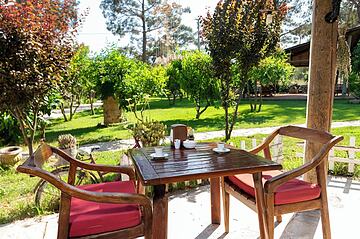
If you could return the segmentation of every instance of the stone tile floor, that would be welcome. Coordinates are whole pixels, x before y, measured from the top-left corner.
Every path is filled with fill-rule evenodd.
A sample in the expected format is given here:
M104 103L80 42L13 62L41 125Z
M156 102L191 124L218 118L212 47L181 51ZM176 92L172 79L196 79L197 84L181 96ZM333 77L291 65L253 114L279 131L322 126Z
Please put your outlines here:
M223 225L218 226L210 224L210 207L209 186L203 186L195 189L184 191L180 191L170 195L169 202L169 239L204 239L206 238L217 239L227 238L232 239L238 238L245 239L259 238L257 219L257 215L234 198L230 201L231 206L230 217L230 232L225 235ZM360 210L360 182L341 177L329 177L328 186L328 192L330 216L332 233L332 238L337 239L355 239L360 238L358 231L359 224L358 222ZM47 239L56 238L57 226L57 214L48 216L20 221L4 225L0 225L0 239ZM309 212L284 215L283 222L278 225L275 230L275 238L288 239L301 239L322 238L321 223L318 210Z

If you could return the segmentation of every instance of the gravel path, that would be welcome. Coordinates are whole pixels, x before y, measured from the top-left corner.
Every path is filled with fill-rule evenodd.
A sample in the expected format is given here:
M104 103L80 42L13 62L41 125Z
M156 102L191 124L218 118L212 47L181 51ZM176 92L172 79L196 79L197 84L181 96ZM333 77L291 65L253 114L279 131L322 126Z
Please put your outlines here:
M122 140L106 142L101 142L93 144L84 145L83 147L99 146L98 151L107 151L131 148L135 143L133 139L129 139L127 140ZM242 136L249 136L257 134L269 134L280 126L274 127L267 127L257 128L239 129L233 130L232 135L233 137ZM204 140L216 138L220 138L225 136L223 129L222 131L217 131L205 132L195 133L195 140ZM341 122L332 122L332 128L337 128L351 126L360 126L360 119L355 121ZM305 126L303 123L296 126Z
M46 115L43 117L46 119L51 119L62 118L63 116L60 109L56 109L51 111L51 115L50 116ZM90 110L91 108L90 104L81 104L77 110L76 113L87 110ZM93 104L94 108L98 108L102 106L102 102L100 101L98 101ZM65 113L68 114L69 114L69 108L65 108Z

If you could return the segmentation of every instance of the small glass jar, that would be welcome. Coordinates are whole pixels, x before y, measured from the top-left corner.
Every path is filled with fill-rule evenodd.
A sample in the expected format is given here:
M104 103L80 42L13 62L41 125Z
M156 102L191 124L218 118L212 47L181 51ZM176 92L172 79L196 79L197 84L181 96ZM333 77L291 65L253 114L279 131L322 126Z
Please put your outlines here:
M187 130L187 139L190 140L194 140L194 129L192 127L188 127Z

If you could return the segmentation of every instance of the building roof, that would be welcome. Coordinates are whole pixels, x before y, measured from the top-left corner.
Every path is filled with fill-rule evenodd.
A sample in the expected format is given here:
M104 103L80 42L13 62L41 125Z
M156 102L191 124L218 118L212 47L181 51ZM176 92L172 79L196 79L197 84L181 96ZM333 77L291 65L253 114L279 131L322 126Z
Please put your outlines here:
M306 42L308 43L304 43L287 48L285 50L290 56L289 62L296 67L308 67L309 65L310 42ZM351 43L350 46L352 52L353 49L357 44L360 39L360 25L356 26L347 30L346 35L347 41Z

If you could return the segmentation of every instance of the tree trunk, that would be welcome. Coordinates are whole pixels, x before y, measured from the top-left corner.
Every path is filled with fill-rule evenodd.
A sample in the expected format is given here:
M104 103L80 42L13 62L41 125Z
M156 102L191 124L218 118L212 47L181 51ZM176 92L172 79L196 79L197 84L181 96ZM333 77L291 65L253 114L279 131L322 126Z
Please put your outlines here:
M199 119L200 117L200 107L196 106L196 119Z
M107 126L111 124L119 123L121 119L121 110L120 110L118 101L112 96L108 96L110 97L105 98L103 102L104 120L104 125Z
M247 94L250 106L251 113L252 112L255 110L251 96L251 89L249 81L248 83L246 83Z
M313 8L312 33L311 40L309 77L308 88L307 113L306 122L307 120L307 127L322 130L329 131L331 127L331 123L333 106L334 92L336 69L336 60L337 32L338 22L328 23L323 19L325 15L332 10L332 5L330 0L313 0ZM306 142L305 157L305 162L309 162L319 151L321 147L321 144ZM306 181L313 182L317 182L316 174L312 171L304 175Z
M71 104L70 113L69 121L71 121L72 120L74 116L77 111L78 107L79 108L81 104L80 97L80 95L76 96L75 100L73 96L72 96L71 100L72 100ZM77 101L77 104L74 105L74 101Z
M199 102L196 106L196 119L199 119L202 113L204 113L206 110L210 105L210 104L208 101L203 109L202 110Z
M61 112L63 116L65 122L69 121L68 120L66 115L65 108L63 103L61 103L60 106Z
M225 115L225 141L228 141L230 139L231 135L231 133L229 131L229 112L228 105L227 103L224 107Z
M241 94L239 94L238 99L237 98L235 109L233 114L232 121L231 121L228 135L228 139L230 139L231 135L232 132L236 122L237 121L238 111L239 106L241 98Z
M263 101L263 100L262 96L263 98L262 93L262 86L260 86L259 96L259 100L258 111L256 112L260 112L261 110L262 105Z
M91 114L94 115L95 115L94 107L93 103L94 104L95 93L92 89L89 94L89 98L91 110Z
M33 153L33 145L34 137L37 125L36 122L32 125L24 123L27 119L26 120L27 117L23 115L23 113L17 108L12 111L13 116L18 120L20 127L21 132L25 143L28 147L29 155L32 155ZM34 120L37 120L37 113L39 112L34 112ZM28 136L27 131L27 129L30 130L34 131L32 132L31 132L30 136ZM33 128L34 126L35 128L35 129Z
M147 61L147 31L146 27L145 10L145 0L142 0L142 9L141 13L142 27L142 61L145 62Z

